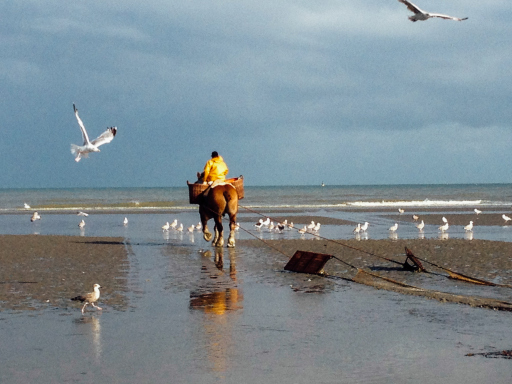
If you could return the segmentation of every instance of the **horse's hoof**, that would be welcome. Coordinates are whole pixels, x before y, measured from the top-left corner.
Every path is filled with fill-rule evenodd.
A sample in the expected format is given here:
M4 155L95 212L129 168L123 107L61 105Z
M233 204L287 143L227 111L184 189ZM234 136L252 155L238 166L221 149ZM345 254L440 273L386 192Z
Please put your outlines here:
M235 247L235 243L230 243L232 242L228 243L227 247L230 248L234 248Z
M219 239L214 245L217 247L223 247L224 243L223 239Z
M212 238L212 234L208 233L206 234L205 232L204 237L204 238L208 243Z

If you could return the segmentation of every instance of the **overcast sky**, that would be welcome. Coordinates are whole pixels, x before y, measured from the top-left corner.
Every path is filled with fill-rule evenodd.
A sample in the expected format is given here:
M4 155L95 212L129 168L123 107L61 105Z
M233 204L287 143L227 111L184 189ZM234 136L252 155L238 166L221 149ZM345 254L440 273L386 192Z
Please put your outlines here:
M184 186L202 167L214 149L226 159L231 176L244 175L246 185L377 184L512 183L512 3L508 0L415 0L418 6L428 11L470 18L463 22L435 19L413 23L407 19L412 13L396 0L285 0L103 1L0 0L1 19L0 28L0 188ZM109 126L118 126L116 139L77 164L70 152L70 143L81 144L81 134L72 110L74 102L91 137L96 137Z

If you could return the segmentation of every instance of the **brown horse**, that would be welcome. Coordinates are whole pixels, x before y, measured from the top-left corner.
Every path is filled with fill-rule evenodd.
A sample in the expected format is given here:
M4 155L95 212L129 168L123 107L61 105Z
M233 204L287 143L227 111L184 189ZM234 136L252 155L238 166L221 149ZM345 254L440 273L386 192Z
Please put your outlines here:
M222 184L207 189L200 197L199 212L203 230L204 239L209 242L212 238L212 234L208 231L207 222L213 218L215 223L214 228L215 236L212 243L214 246L221 247L224 245L223 232L222 217L227 214L229 218L229 222L230 232L228 240L228 247L235 247L235 239L234 237L236 225L236 217L238 210L238 194L235 188L229 184ZM198 173L198 181L195 183L202 183L202 174Z

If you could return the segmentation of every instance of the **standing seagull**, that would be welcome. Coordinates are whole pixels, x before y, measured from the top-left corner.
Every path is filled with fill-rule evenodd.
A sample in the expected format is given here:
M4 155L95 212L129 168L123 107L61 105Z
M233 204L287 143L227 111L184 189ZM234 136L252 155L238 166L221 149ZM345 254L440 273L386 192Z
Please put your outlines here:
M82 133L83 139L83 145L79 146L71 143L71 153L76 155L75 160L78 163L82 157L87 159L89 152L100 152L98 147L104 144L111 142L116 134L118 128L114 127L110 127L97 138L91 142L89 139L87 132L83 123L78 114L78 110L76 109L75 104L73 104L74 112Z
M417 224L416 227L417 227L419 231L423 231L425 224L423 220L422 219L421 223Z
M470 221L469 224L464 227L465 231L468 232L472 231L473 227L473 221Z
M123 225L126 226L128 225L128 219L126 216L123 221Z
M442 233L443 233L448 230L449 226L448 222L444 222L446 223L438 228Z
M509 223L507 222L511 220L511 218L504 214L503 213L502 217L505 221L505 223Z
M390 230L388 231L395 232L396 232L398 228L398 223L396 223L388 229Z
M463 18L459 18L437 13L430 13L422 10L418 7L412 3L406 0L397 0L406 5L409 10L415 14L413 16L409 16L409 20L413 22L419 21L423 21L434 17L459 21L467 20L467 17Z
M94 307L100 310L102 310L102 308L95 305L94 303L99 299L100 295L99 287L100 288L102 287L98 284L94 284L93 289L94 287L94 291L78 296L71 298L71 300L76 301L85 302L84 306L82 308L82 314L84 314L84 310L87 305L90 304Z

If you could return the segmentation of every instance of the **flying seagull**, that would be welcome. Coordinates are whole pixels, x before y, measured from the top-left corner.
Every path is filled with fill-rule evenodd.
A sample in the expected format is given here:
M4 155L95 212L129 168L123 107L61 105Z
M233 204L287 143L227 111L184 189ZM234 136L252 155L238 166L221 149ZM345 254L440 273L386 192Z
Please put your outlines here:
M116 134L118 128L114 127L110 127L98 137L91 142L89 139L87 132L83 123L78 114L78 110L76 109L75 104L73 104L74 112L82 133L83 139L83 145L79 146L71 143L71 153L76 155L75 160L78 163L82 157L87 159L89 152L100 152L98 147L104 144L111 142Z
M415 14L413 16L409 16L409 20L413 22L419 21L423 21L434 17L459 21L467 20L467 17L463 18L459 18L437 13L430 13L422 10L414 4L406 0L397 0L406 5L409 10Z
M31 218L31 222L33 222L37 220L41 220L41 216L37 213L39 212L34 212Z
M82 314L84 314L84 310L87 305L90 304L94 307L100 310L102 310L103 309L99 307L94 304L99 299L100 295L99 287L100 288L102 287L98 284L94 284L93 289L94 287L94 291L81 295L80 295L70 299L73 301L79 301L83 303L85 302L84 306L82 308Z

